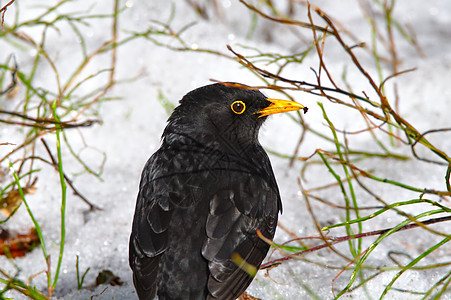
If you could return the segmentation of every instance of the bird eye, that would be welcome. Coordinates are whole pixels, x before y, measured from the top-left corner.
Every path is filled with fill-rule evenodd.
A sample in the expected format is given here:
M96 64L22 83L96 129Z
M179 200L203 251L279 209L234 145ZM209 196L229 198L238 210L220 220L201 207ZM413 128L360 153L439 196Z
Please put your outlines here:
M234 113L238 114L242 114L245 110L246 106L245 106L244 102L240 101L236 101L232 103L231 108Z

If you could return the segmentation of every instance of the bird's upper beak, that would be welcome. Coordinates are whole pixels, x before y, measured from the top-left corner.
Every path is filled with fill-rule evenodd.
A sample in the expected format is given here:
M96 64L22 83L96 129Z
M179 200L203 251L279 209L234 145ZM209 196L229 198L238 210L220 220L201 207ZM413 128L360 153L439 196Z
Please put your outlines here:
M303 109L305 114L307 112L308 108L296 102L287 100L273 99L267 98L266 100L270 101L271 103L269 106L257 112L257 113L261 115L258 117L262 117L274 114Z

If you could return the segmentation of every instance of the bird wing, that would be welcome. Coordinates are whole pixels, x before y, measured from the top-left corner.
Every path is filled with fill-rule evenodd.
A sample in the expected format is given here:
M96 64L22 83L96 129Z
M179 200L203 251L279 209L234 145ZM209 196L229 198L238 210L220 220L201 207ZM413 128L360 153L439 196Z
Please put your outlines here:
M135 213L129 247L129 264L133 271L133 280L140 299L153 299L156 295L158 270L161 254L167 249L168 241L167 231L173 210L173 206L167 197L165 186L169 184L165 178L157 181L151 180L157 176L156 172L161 168L156 167L159 163L158 155L154 155L148 161L142 172L139 193L137 199Z
M230 181L227 188L221 190L214 194L210 202L210 208L206 223L207 239L203 245L202 254L209 262L208 266L210 273L208 281L208 289L210 294L206 299L235 299L242 294L253 279L248 267L252 270L256 271L265 257L270 246L257 236L256 231L260 230L263 235L270 239L274 236L279 208L279 196L277 186L273 186L276 180L268 180L256 174L248 173L237 173L227 177Z
M195 180L203 182L206 178L195 175L194 168L209 170L201 163L196 163L199 159L194 155L203 156L203 152L193 153L162 147L149 159L144 168L141 176L140 189L138 194L129 247L129 264L133 271L133 280L140 299L153 299L157 291L158 278L162 255L168 253L167 249L179 240L169 241L169 233L173 214L182 211L195 210L202 196L198 192L200 183ZM191 219L196 220L201 213L194 211ZM209 162L204 160L204 164ZM177 233L172 232L173 236Z

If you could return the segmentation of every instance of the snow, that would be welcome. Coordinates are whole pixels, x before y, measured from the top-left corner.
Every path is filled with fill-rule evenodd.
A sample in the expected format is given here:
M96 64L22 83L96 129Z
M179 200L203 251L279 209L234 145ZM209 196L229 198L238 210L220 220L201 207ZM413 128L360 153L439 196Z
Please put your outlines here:
M168 115L157 99L160 92L174 104L189 90L211 83L210 79L239 82L250 85L262 85L259 79L235 62L213 55L194 52L173 52L141 38L119 47L116 74L117 80L133 78L140 74L139 79L118 84L107 95L121 99L104 102L98 109L104 124L67 132L70 140L85 161L96 170L100 169L104 153L107 158L100 181L90 174L76 175L84 170L65 149L63 158L65 169L81 193L103 210L89 213L86 205L68 189L65 248L61 274L55 294L58 299L96 299L136 299L128 263L128 240L141 171L148 157L159 147L161 134ZM406 42L400 42L399 51L403 69L416 68L416 70L396 78L399 91L402 115L421 131L449 127L451 84L451 23L449 16L451 1L396 1L395 17L401 24L410 23L425 54L423 59ZM179 28L194 20L199 21L183 35L191 46L213 49L228 54L226 44L246 53L238 44L284 53L303 51L306 46L290 31L261 20L252 38L247 38L251 20L249 11L236 1L217 1L224 17L201 21L185 1L126 1L127 8L120 18L120 36L126 36L129 30L141 31L146 29L152 20L167 21L171 7L175 7L173 28ZM313 261L330 266L345 266L345 262L327 249L304 256L306 260L291 261L269 271L270 278L261 270L248 290L249 294L262 299L309 299L309 289L322 299L333 299L331 282L338 291L348 283L351 271L346 271L334 280L340 270L327 269L308 262ZM42 164L35 195L27 195L27 200L42 229L54 272L59 251L61 194L58 175L51 166ZM299 236L309 236L317 233L296 180L300 175L304 162L296 162L293 168L288 168L288 160L270 155L283 200L284 210L279 221ZM404 162L372 158L358 164L360 168L374 171L380 177L385 177L411 185L445 190L444 179L446 168L417 161ZM414 230L394 235L389 241L378 246L366 262L371 266L394 265L387 256L388 251L403 251L415 257L442 238L422 230ZM352 131L363 127L360 119L323 99L306 93L295 93L296 100L310 108L303 120L323 133L329 133L317 101L323 102L329 117L337 127ZM285 115L276 115L265 124L260 137L263 146L280 153L291 154L301 134L301 128ZM363 18L357 1L323 1L311 1L347 27L362 41L371 42L369 27ZM67 26L67 33L54 31L48 39L47 48L52 57L57 56L58 67L64 80L70 75L62 70L72 70L71 63L80 58L77 39ZM444 274L442 268L425 271L407 271L396 282L394 287L425 291ZM78 254L81 273L90 268L85 280L85 286L92 286L98 273L105 269L111 270L125 283L121 286L102 286L78 291L75 265ZM24 280L46 269L41 249L37 248L24 257L14 260L21 270L20 278ZM397 271L383 273L368 283L366 291L361 288L342 298L363 299L370 295L377 298ZM110 29L109 21L93 19L86 29L88 49L95 49L103 42ZM306 189L334 182L324 166L309 165L303 185ZM325 59L330 69L339 75L348 61L337 44L326 43ZM419 194L379 183L378 191L389 203L418 198ZM322 226L343 221L344 216L327 206L312 201L313 209ZM317 69L317 59L311 54L300 67L287 70L287 77L313 81L312 68ZM387 214L383 217L364 224L364 231L388 228L402 219L395 214ZM317 149L332 146L309 134L298 155L309 156ZM18 213L6 226L12 229L30 228L32 224L25 208L21 207ZM41 65L35 81L42 86L56 84L49 65ZM436 133L427 137L450 155L451 133ZM26 19L36 15L41 10L31 1L20 1L21 18ZM375 146L370 136L361 135L361 139L351 139L354 149L368 150ZM20 144L20 131L1 128L1 140ZM15 54L21 67L28 68L35 52L29 50ZM429 263L449 261L451 254L446 246L430 257ZM343 204L342 195L335 189L327 189L320 195L334 203ZM98 0L92 7L92 12L111 12L112 0ZM367 87L367 83L353 70L348 77L356 91ZM93 62L85 74L109 67L109 55ZM358 190L362 206L378 205L369 195ZM45 274L35 276L32 282L43 292L46 287ZM414 295L391 291L386 299L413 299ZM0 257L0 268L13 273L16 268L4 257ZM374 75L376 71L370 56L361 54L366 67ZM275 242L283 242L291 238L279 227ZM76 0L62 7L68 11L80 10ZM4 44L0 56L2 62L13 48ZM308 22L305 8L299 8L296 17ZM45 140L55 149L55 135L45 135ZM409 148L398 147L393 152L409 155ZM26 33L39 40L40 31L35 29ZM48 157L41 144L36 149L42 157ZM100 78L83 88L88 91L97 83L102 82ZM363 250L376 239L370 238L363 241ZM0 103L3 109L14 107L14 103ZM7 296L23 299L21 295L10 291ZM307 30L299 30L307 40L311 37ZM335 246L346 253L347 243ZM264 91L268 96L281 97L276 92ZM446 230L446 223L432 228ZM13 148L1 148L2 156ZM345 232L335 231L332 235L339 236ZM410 261L404 257L397 257L404 262ZM390 74L390 69L384 69L385 74ZM362 180L369 185L374 181ZM418 248L408 247L414 243Z

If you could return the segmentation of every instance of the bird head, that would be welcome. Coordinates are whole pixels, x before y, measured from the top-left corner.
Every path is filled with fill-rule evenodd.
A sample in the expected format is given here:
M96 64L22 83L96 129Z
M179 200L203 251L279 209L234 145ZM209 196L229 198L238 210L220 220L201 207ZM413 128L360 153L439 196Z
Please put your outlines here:
M268 115L303 109L305 113L308 109L298 102L268 98L259 91L244 85L233 83L216 83L193 90L184 96L169 119L163 137L173 132L190 136L204 143L209 141L213 142L226 143L234 148L241 147L254 143L258 143L258 131Z

